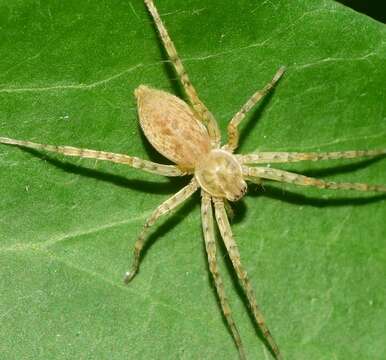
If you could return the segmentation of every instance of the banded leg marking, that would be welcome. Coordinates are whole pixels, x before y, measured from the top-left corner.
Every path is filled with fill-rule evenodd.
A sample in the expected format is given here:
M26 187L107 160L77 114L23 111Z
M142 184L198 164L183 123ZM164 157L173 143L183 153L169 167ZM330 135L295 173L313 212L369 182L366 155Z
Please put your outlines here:
M256 322L260 328L264 337L274 353L277 360L281 360L283 359L277 344L270 332L266 324L262 313L257 304L254 292L247 273L241 263L239 250L233 237L231 228L227 217L225 208L222 199L216 198L214 200L216 220L222 237L232 263L237 275L246 294L254 316Z
M343 159L354 159L364 157L374 157L384 155L386 155L386 149L378 149L374 150L357 150L349 151L327 152L259 152L255 154L235 155L241 164L253 164L276 163L284 163L304 161L334 160Z
M234 116L229 123L227 128L228 134L228 143L224 147L229 150L233 152L237 148L238 144L239 138L238 126L245 117L248 112L253 108L258 101L259 101L272 89L282 76L284 74L285 68L281 66L272 79L263 89L258 91L254 93L242 107Z
M134 248L134 255L132 263L131 270L125 273L124 281L127 285L134 277L138 271L140 262L141 251L142 251L149 228L162 216L167 214L178 206L186 200L198 189L198 185L194 177L191 182L186 186L179 191L156 208L151 215L146 221L140 234L135 243Z
M239 332L234 321L225 291L222 279L218 268L216 252L215 235L214 229L213 214L211 199L209 195L202 190L202 204L201 209L202 221L202 225L206 249L208 260L209 268L213 278L219 300L221 305L222 311L226 320L239 353L240 359L245 360L246 356Z
M258 167L251 167L243 166L242 168L244 177L253 179L256 178L274 180L274 181L290 183L302 186L313 186L322 189L345 190L352 190L368 192L370 191L379 192L386 192L386 186L382 185L372 185L364 183L353 183L343 182L339 183L331 181L327 181L313 178L298 174L278 169Z
M48 151L61 154L65 156L69 156L83 158L87 158L113 162L130 166L134 168L141 169L147 172L153 173L164 176L182 176L187 174L174 165L165 165L156 163L136 157L120 154L102 151L79 148L68 146L47 145L33 142L0 137L0 143L38 150Z
M174 67L176 72L177 73L186 93L193 108L199 116L200 119L207 125L209 134L211 138L214 147L219 147L221 134L217 123L214 117L200 99L196 91L191 82L174 45L164 25L154 4L153 0L145 0L146 5L153 18L168 56Z

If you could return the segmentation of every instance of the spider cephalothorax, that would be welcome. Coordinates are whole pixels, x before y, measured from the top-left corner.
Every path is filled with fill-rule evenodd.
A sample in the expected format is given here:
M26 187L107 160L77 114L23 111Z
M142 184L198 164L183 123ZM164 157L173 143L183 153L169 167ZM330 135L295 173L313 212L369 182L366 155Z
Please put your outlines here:
M132 268L125 276L125 282L129 282L138 271L141 253L149 227L155 223L157 219L171 211L201 188L202 202L201 207L202 225L209 266L224 315L238 350L241 360L246 358L243 344L231 312L217 264L213 212L214 206L215 218L222 238L236 273L248 299L254 318L277 359L283 359L278 347L270 333L258 306L247 273L242 266L237 245L233 237L225 208L227 200L236 201L244 195L247 189L246 180L256 182L271 180L327 189L337 189L386 192L386 186L351 183L338 183L320 180L289 172L268 167L251 167L250 165L273 163L282 163L309 160L317 160L368 157L386 154L386 149L378 150L318 153L280 152L262 152L244 155L234 155L233 151L238 147L238 126L247 113L275 84L283 74L284 69L280 68L269 83L261 90L252 95L230 121L228 127L228 142L220 149L220 133L218 125L213 116L199 98L187 75L164 25L161 20L152 0L144 0L154 20L168 55L180 79L186 93L189 104L171 94L142 85L136 89L135 94L137 99L140 124L147 138L155 149L177 165L164 165L122 154L63 146L47 145L6 138L0 138L1 143L54 152L66 155L110 161L123 164L149 172L165 176L193 176L191 182L155 209L147 220L135 244Z
M247 192L247 185L243 178L242 168L236 157L228 151L221 149L214 149L209 152L198 164L195 171L195 176L201 188L214 197L225 198L231 201L237 201Z

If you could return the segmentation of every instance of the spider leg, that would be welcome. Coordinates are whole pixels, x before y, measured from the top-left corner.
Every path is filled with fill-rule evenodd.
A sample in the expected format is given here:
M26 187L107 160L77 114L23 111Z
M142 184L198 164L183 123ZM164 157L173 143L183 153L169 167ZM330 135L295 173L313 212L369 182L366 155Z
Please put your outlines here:
M386 149L379 149L377 150L362 150L330 152L259 152L255 154L235 155L241 164L253 164L276 163L283 163L305 161L334 160L341 159L351 159L363 157L374 157L384 155L386 155Z
M240 359L245 360L246 358L243 344L237 328L232 316L230 307L226 296L222 279L219 272L216 255L216 249L212 207L210 195L202 191L202 203L201 210L203 231L209 267L210 271L212 275L221 306L224 315L238 350Z
M241 263L239 250L233 237L232 232L226 213L223 200L219 198L214 198L214 202L216 218L219 229L233 266L245 292L252 310L255 319L262 332L262 333L272 350L277 360L282 360L282 356L278 347L266 324L261 311L258 306L252 286L246 272Z
M363 191L386 192L386 186L382 185L373 185L362 183L347 183L345 182L339 183L331 181L326 181L305 176L290 172L272 168L254 167L250 167L242 166L243 174L247 179L252 178L250 179L258 178L267 179L282 182L290 183L303 186L311 186L323 189L352 190Z
M239 125L246 115L259 100L260 100L272 89L282 76L285 70L285 68L281 66L272 79L263 89L258 91L254 93L242 107L234 116L229 123L227 128L228 134L228 143L223 147L231 151L233 151L237 148L239 139L238 125Z
M233 219L235 214L234 215L234 211L230 203L227 199L223 199L226 212L228 217L231 221L231 223Z
M209 134L211 138L214 147L219 147L221 134L217 123L213 115L209 111L202 101L200 100L196 91L191 82L173 43L164 25L154 4L153 0L145 0L146 5L153 18L159 33L165 49L174 68L179 77L184 89L193 108L199 116L200 119L207 125Z
M146 221L141 232L136 241L134 247L134 257L132 262L132 266L130 271L126 272L124 279L124 281L126 284L132 280L138 271L140 260L140 256L145 242L145 238L147 234L150 227L162 216L167 214L187 199L198 189L198 185L195 179L193 178L190 183L164 202L157 207Z
M176 166L172 165L165 165L156 163L146 160L122 154L118 154L109 152L79 148L68 146L61 146L41 144L32 142L0 137L0 143L11 145L15 145L20 147L47 151L61 154L66 156L70 156L82 158L88 158L113 162L128 165L134 168L141 169L147 172L165 176L182 176L186 174Z

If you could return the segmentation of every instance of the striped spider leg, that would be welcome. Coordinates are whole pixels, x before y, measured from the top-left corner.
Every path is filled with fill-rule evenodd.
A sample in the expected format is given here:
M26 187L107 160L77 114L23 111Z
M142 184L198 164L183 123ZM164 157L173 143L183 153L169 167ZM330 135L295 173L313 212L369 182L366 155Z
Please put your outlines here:
M373 185L365 183L356 183L327 181L310 177L278 169L263 167L251 167L243 166L242 170L245 178L253 180L256 179L265 179L289 183L302 186L310 186L322 189L345 190L352 190L368 192L386 192L386 186L382 185Z
M173 66L177 74L187 96L190 104L197 115L197 119L207 125L212 144L215 147L219 145L221 140L221 135L219 127L214 117L204 104L199 98L197 92L192 84L173 43L164 24L160 17L157 9L152 0L144 0L147 7L153 19L154 23L157 28L164 47Z
M198 185L195 179L193 178L190 183L183 188L156 208L151 215L146 221L140 234L135 243L134 248L134 256L131 270L125 273L124 283L129 283L133 279L137 272L139 267L141 252L143 248L146 236L149 229L160 217L168 213L179 205L187 199L198 189Z
M246 357L243 344L238 330L233 318L228 300L225 291L221 275L220 274L217 263L216 247L213 216L212 200L210 195L204 191L202 191L202 200L201 209L202 225L205 244L208 259L209 269L212 275L215 286L222 310L238 350L240 359L244 360Z
M46 151L61 154L66 156L93 159L107 161L130 166L137 169L141 169L144 171L164 176L182 176L186 174L185 172L180 170L176 165L167 165L155 163L150 161L126 155L103 151L86 149L69 146L48 145L27 141L8 138L4 137L0 137L0 143L8 145L14 145L23 148L27 148Z
M271 334L266 324L262 313L257 304L256 298L250 281L246 271L241 262L240 255L237 244L234 239L228 218L226 212L223 199L221 198L213 198L215 209L216 220L223 240L234 268L247 297L249 303L256 322L260 328L265 338L268 342L273 352L278 360L282 359L282 357L278 347Z
M386 149L380 149L376 150L360 150L333 152L311 152L307 153L301 152L259 152L254 154L242 155L235 155L242 166L242 170L245 178L253 182L261 182L261 179L265 179L289 183L302 186L313 186L321 189L348 190L379 192L386 192L386 186L382 185L373 185L365 183L350 183L346 182L340 183L332 181L328 181L317 179L294 173L274 168L262 167L250 167L245 165L251 165L271 163L286 163L304 161L336 160L341 159L371 158L386 155Z

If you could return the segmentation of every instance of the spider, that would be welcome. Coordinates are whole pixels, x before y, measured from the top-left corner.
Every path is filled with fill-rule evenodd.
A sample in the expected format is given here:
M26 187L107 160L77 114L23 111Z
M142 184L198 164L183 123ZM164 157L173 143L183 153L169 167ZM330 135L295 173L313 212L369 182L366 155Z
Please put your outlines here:
M0 143L41 150L72 156L102 160L123 164L148 172L171 177L192 175L191 182L157 207L145 223L135 243L131 269L125 274L124 283L129 283L138 272L142 251L149 228L161 217L169 213L199 189L201 193L201 213L203 234L209 266L222 310L241 359L246 359L244 347L231 312L217 263L214 217L235 271L248 300L255 320L275 357L279 360L283 358L278 346L267 326L258 305L248 276L241 262L238 247L233 237L227 213L229 205L228 201L234 202L243 197L247 190L247 181L255 183L270 180L323 189L334 189L381 192L386 192L386 186L357 183L339 183L321 180L274 168L249 165L342 159L350 159L362 157L373 157L386 154L386 149L357 151L327 152L261 152L243 155L233 154L238 145L239 135L238 126L255 104L271 90L284 74L285 68L281 67L266 86L252 95L230 121L227 128L228 142L222 146L219 127L214 117L200 99L188 76L166 29L152 0L144 0L158 30L162 43L186 93L188 103L169 93L141 85L134 91L137 100L140 126L153 147L176 165L165 165L122 154L65 146L47 145L32 142L0 137Z

